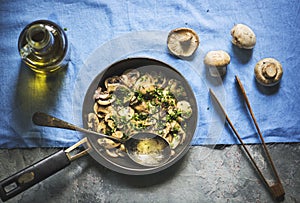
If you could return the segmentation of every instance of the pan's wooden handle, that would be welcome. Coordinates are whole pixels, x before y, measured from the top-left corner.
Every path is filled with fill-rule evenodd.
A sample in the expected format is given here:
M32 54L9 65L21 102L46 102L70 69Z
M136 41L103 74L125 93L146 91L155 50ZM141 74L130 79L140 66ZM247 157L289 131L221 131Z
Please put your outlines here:
M67 166L71 163L65 151L61 150L61 151L57 152L38 162L24 169L5 179L0 182L0 197L2 201L6 201L29 188L45 179L59 171Z

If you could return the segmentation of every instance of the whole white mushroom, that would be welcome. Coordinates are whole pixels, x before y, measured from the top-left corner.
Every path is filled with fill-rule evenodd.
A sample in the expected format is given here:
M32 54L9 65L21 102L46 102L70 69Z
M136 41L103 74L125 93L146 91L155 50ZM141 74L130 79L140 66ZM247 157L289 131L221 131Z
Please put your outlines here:
M178 28L171 31L170 32L168 36L167 43L168 48L169 52L178 57L183 58L188 58L192 56L197 49L200 43L199 38L196 32L193 30L189 28Z
M246 25L242 24L236 24L231 30L232 39L232 43L240 48L247 49L251 49L255 46L256 42L256 36L252 29Z
M280 62L273 58L264 58L257 63L254 69L254 71L256 79L261 85L266 86L273 86L279 83L282 77L283 73L283 71L282 66Z
M226 52L222 50L218 50L214 51L209 51L206 55L204 59L204 63L207 67L209 70L210 75L213 77L223 76L226 74L227 66L230 62L230 55Z

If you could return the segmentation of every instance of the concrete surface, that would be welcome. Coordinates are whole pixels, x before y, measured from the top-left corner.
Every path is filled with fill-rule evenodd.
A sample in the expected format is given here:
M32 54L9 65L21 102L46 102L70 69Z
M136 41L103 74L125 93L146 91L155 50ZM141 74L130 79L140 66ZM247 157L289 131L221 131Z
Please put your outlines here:
M6 202L34 203L37 202L58 203L73 202L71 203L116 202L191 202L275 202L240 147L236 145L233 146L219 146L219 149L211 149L199 146L191 148L187 155L181 160L173 166L159 173L145 176L131 176L119 174L109 170L100 165L89 156L83 157L75 161L68 167L12 199ZM300 156L300 144L269 144L268 147L279 174L286 193L285 198L283 202L300 202L300 172L299 168ZM4 149L0 150L0 180L48 155L57 151L59 149L14 149L10 150ZM258 144L248 146L258 163L270 182L274 181L268 169L266 161L260 152L261 148ZM206 157L203 158L204 153Z

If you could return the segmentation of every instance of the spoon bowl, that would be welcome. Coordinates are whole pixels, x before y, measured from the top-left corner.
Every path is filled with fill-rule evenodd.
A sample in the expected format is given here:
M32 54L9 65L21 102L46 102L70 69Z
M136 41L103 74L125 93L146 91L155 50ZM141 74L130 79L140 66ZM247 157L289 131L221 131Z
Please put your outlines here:
M132 136L130 139L126 140L124 144L127 151L128 156L135 162L141 164L142 162L142 165L151 167L160 165L168 160L171 155L171 149L169 144L165 139L158 135L152 133L148 133L144 132L142 133L138 133Z
M83 128L57 118L42 112L36 112L32 118L33 123L40 126L54 127L59 128L67 129L82 132L88 134L92 134L100 137L105 138L124 144L128 157L134 162L143 166L152 167L158 166L167 162L171 155L171 148L169 143L162 137L153 133L145 132L140 132L135 134L127 139L121 139L110 136Z

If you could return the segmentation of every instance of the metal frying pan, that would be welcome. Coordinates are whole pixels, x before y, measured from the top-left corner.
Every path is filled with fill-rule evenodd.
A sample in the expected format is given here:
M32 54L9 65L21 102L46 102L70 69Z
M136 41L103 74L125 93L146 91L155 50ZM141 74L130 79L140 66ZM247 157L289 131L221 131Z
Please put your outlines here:
M197 103L193 92L188 83L180 73L170 66L158 60L147 58L130 58L118 62L110 66L96 77L91 84L86 94L83 105L82 115L84 128L87 128L87 114L93 111L93 103L94 105L93 95L98 86L102 86L106 78L116 75L122 74L125 70L132 69L138 69L142 71L149 71L149 69L159 71L160 73L181 81L187 94L187 97L193 109L193 113L191 117L187 122L187 129L189 129L186 135L186 139L175 149L172 157L164 164L154 167L149 167L138 165L131 160L125 157L112 158L103 152L102 147L97 143L98 136L88 135L72 146L65 150L61 150L24 169L1 181L0 182L0 197L4 202L54 174L69 165L74 160L89 153L90 155L102 165L110 169L120 173L134 175L144 175L158 172L169 167L178 161L188 150L194 134L197 124L198 115L197 114ZM84 150L76 150L83 145Z
M198 116L197 113L197 104L196 99L192 90L186 79L176 70L174 68L167 64L158 60L149 58L129 58L116 62L97 75L89 87L85 96L83 107L83 126L87 128L88 113L93 112L94 99L93 98L96 88L104 86L104 82L108 77L119 76L126 71L130 69L136 69L140 71L149 73L153 71L159 72L169 78L172 78L181 81L187 94L187 97L193 109L193 113L191 117L187 122L187 128L188 130L185 141L175 149L175 153L168 162L158 167L147 167L136 164L123 157L112 158L102 151L96 141L99 137L93 136L88 137L92 146L96 153L90 153L92 157L102 165L114 171L125 174L134 175L144 175L157 172L167 168L179 160L188 150L196 129Z

